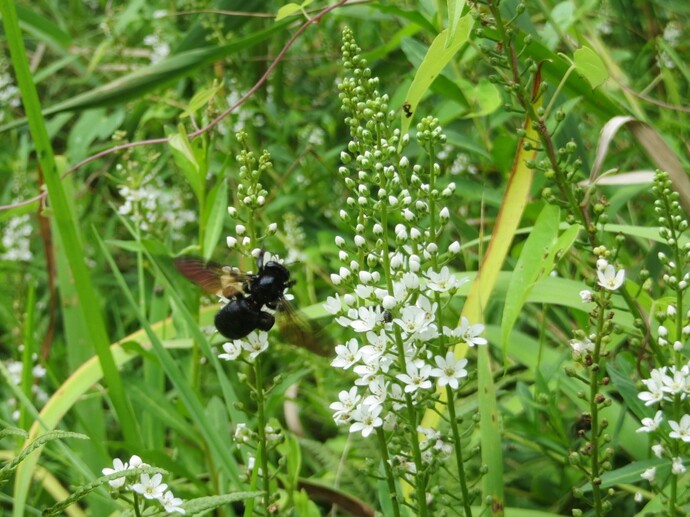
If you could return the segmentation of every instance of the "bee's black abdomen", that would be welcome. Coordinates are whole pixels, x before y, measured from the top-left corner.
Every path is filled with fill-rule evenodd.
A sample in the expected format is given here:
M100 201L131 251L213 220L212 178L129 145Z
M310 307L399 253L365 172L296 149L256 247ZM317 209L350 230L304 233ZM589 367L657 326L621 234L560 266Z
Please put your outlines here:
M257 328L266 331L272 328L275 320L272 315L260 310L251 301L243 297L234 298L218 312L215 317L215 325L221 335L229 339L240 339L245 337Z

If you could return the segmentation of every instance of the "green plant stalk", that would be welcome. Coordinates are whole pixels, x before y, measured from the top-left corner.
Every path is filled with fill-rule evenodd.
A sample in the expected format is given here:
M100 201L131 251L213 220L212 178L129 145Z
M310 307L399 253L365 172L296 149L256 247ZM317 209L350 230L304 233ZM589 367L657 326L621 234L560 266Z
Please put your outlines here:
M394 476L388 455L385 433L381 427L377 427L376 430L377 437L382 456L382 460L389 490L394 514L395 517L400 517L399 499Z
M269 513L269 508L271 501L270 482L268 456L268 445L265 430L266 426L265 403L265 398L263 382L263 373L261 367L261 356L259 353L254 362L257 400L258 440L257 463L260 464L262 470L261 477L263 482L264 502L265 511Z
M580 222L585 229L591 245L595 247L594 239L585 205L580 207L570 187L571 183L565 176L559 164L553 142L546 126L544 116L539 116L534 106L523 82L518 65L516 49L512 38L505 29L498 6L492 0L489 4L490 11L494 17L505 57L510 64L512 80L516 87L514 92L520 104L535 127L541 143L554 172L554 177L561 193L567 200L573 214L579 218Z
M471 510L469 493L466 476L464 469L464 463L462 453L461 441L455 409L454 392L450 386L446 386L447 399L450 422L450 426L453 435L455 458L458 470L459 481L462 494L464 511L467 517L472 517L472 510Z
M43 173L56 226L63 242L79 299L79 306L83 313L89 335L100 361L113 405L126 440L133 447L138 447L141 441L139 435L137 423L123 387L122 382L109 348L109 340L104 321L98 309L100 305L92 283L88 269L84 261L85 254L76 230L76 222L71 216L67 199L57 169L52 148L41 110L41 106L29 67L25 49L17 17L15 5L12 0L3 0L0 4L0 9L13 65L33 139L39 163ZM23 510L24 501L15 501L15 515L19 515Z
M674 255L674 259L675 267L673 273L679 280L683 278L683 265L687 262L679 245L679 241L682 237L677 230L676 224L674 220L674 212L668 201L667 196L662 196L669 223L669 231L674 244L672 247ZM671 287L675 289L676 299L675 335L678 340L683 334L683 316L685 312L683 308L683 291L676 285ZM678 475L673 474L670 478L670 492L668 502L668 509L669 515L676 515L676 504L678 497ZM674 395L673 412L677 422L682 416L683 412L681 406L680 395ZM672 440L672 453L673 457L680 457L680 445L679 440ZM680 367L684 362L682 353L679 351L674 353L674 363Z
M589 383L590 391L589 397L591 420L590 441L591 445L590 456L590 480L592 487L593 503L595 515L599 516L603 516L602 495L600 484L601 484L599 434L600 434L599 421L599 408L600 404L596 401L599 391L599 373L604 370L600 361L603 359L601 353L605 320L605 309L610 299L607 291L602 294L601 304L598 309L596 337L594 350L592 356L593 363L590 369Z
M408 411L408 416L410 427L410 439L412 443L413 455L416 468L416 481L415 486L419 515L423 517L427 516L426 492L427 476L422 459L419 441L416 429L417 425L417 413L410 393L405 393L406 407ZM384 264L384 275L386 279L388 291L391 295L393 292L393 284L390 263L390 258L388 252L389 233L387 221L387 209L384 205L381 210L381 224L383 228L383 235L382 256ZM399 367L401 372L407 373L404 349L399 327L394 328ZM382 454L386 447L385 439L382 443Z

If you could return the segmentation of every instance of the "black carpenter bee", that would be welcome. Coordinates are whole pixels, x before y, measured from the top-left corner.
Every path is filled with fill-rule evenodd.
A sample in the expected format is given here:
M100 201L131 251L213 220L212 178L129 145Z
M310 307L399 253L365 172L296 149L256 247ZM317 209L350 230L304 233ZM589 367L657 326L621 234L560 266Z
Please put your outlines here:
M257 273L246 273L237 268L209 262L193 257L185 257L175 260L175 266L184 276L210 293L227 298L229 302L216 314L214 322L219 333L229 339L242 339L255 330L269 331L274 325L277 318L265 308L278 312L280 331L293 343L319 353L323 353L310 324L299 315L285 297L285 291L296 282L290 279L290 272L284 265L275 261L264 262L263 251L257 261L258 269Z

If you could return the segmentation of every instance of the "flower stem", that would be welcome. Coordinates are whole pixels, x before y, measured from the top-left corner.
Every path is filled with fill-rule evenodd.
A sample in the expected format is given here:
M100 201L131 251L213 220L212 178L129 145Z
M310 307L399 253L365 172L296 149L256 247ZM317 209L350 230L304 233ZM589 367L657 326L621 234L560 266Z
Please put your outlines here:
M381 452L388 486L390 494L393 511L395 517L400 517L399 498L388 454L385 434L382 428L379 426L376 430L377 438L379 442L379 448Z
M464 466L460 436L455 410L454 401L454 393L452 388L447 385L446 388L449 415L451 423L450 427L452 431L453 435L455 458L457 466L465 514L468 517L472 517L472 512L470 504L469 491L467 485L466 475L464 471Z
M264 505L267 511L271 502L269 471L268 468L268 453L266 436L265 431L266 426L265 405L265 400L263 388L263 376L261 366L261 354L255 358L254 365L256 386L257 402L258 438L257 463L259 463L262 471L261 476L263 482L264 500Z

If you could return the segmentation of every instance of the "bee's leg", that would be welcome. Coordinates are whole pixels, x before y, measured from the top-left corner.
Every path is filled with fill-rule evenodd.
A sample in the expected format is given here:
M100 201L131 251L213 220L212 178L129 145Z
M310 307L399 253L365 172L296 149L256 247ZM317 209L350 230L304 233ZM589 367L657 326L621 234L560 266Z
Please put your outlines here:
M258 315L258 321L257 328L264 331L268 331L274 326L275 322L275 317L272 315L264 311L260 311Z

